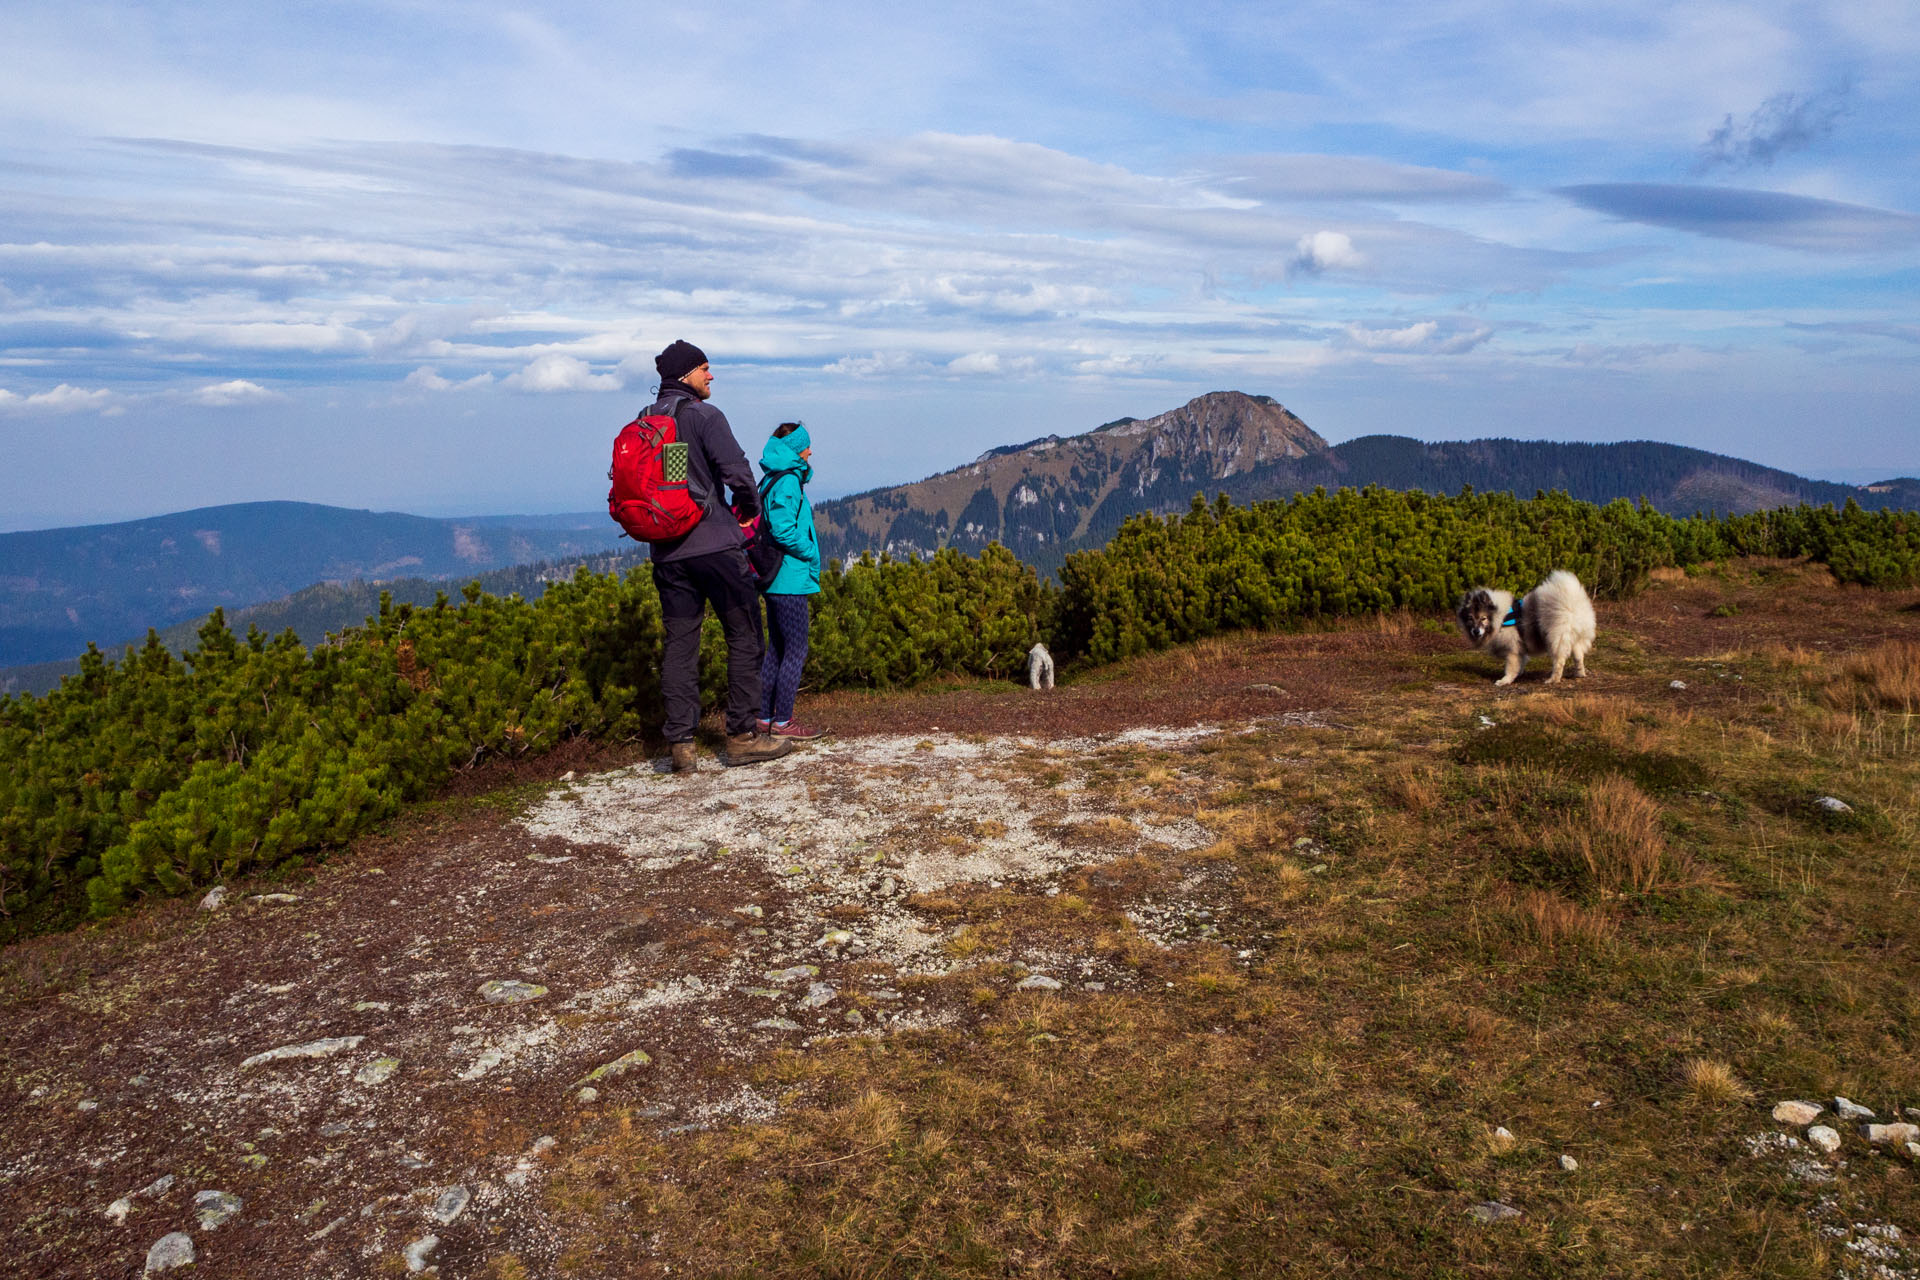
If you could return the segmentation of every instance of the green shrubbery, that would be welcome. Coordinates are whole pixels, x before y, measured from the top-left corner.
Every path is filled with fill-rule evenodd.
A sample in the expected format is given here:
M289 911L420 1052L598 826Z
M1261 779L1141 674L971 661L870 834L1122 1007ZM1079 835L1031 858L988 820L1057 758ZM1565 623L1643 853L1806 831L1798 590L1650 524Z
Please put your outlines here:
M383 607L366 625L307 652L292 635L233 637L217 613L182 660L154 638L116 663L90 650L77 674L48 696L0 699L0 939L60 927L147 894L172 894L251 870L283 867L339 844L485 758L545 751L572 734L632 739L659 722L659 607L648 572L581 574L533 602L466 589L464 602ZM1105 662L1226 630L1394 608L1441 609L1474 582L1527 588L1552 567L1572 568L1601 598L1634 592L1652 568L1742 554L1819 558L1845 581L1891 586L1920 582L1920 522L1908 514L1797 508L1726 520L1678 520L1620 501L1602 508L1554 494L1523 502L1504 495L1434 496L1368 488L1243 507L1197 501L1187 516L1132 518L1105 549L1070 556L1055 589L999 546L973 559L948 550L922 561L864 560L826 572L814 608L808 687L895 687L945 673L998 677L1022 670L1025 651L1044 635L1060 659ZM702 652L702 686L717 700L724 685L724 648L711 621Z

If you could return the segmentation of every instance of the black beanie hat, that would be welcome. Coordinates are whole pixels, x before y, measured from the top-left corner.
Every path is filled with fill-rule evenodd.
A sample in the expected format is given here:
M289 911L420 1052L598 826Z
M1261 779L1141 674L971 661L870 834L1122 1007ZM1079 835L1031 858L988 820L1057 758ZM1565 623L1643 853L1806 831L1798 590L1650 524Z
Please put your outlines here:
M697 347L683 340L676 340L655 357L656 370L663 380L678 380L688 373L709 362L707 356Z

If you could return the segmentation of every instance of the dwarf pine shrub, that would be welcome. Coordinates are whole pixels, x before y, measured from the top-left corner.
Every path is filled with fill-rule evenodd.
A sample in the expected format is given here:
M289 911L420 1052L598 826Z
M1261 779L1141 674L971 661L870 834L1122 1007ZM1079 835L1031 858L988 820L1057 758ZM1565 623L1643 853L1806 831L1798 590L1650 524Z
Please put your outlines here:
M294 864L340 844L488 758L544 752L572 735L632 740L660 720L660 607L647 569L620 575L582 571L532 601L468 589L424 608L382 600L367 622L308 651L292 634L234 636L217 610L179 659L152 634L116 662L90 647L77 673L45 697L0 698L0 937L47 931L152 894L179 894L217 879ZM1802 506L1729 519L1676 519L1621 500L1601 507L1546 493L1529 500L1467 491L1452 497L1371 488L1310 493L1245 507L1197 499L1185 515L1130 518L1105 548L1068 557L1056 588L998 545L972 558L947 549L922 560L863 559L828 568L813 606L808 688L897 688L946 673L998 678L1023 670L1025 650L1043 637L1061 660L1106 662L1227 631L1382 610L1448 609L1466 587L1486 582L1525 591L1553 567L1574 570L1598 598L1635 593L1654 569L1745 554L1822 560L1841 581L1888 587L1920 584L1920 516ZM711 618L701 648L701 681L710 704L724 696L726 651Z

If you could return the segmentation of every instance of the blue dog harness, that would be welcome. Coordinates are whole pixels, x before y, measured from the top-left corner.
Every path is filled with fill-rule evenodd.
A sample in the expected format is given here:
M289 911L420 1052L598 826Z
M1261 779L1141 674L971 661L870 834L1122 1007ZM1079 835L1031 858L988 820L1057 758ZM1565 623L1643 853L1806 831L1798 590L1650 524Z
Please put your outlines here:
M1521 602L1516 602L1506 616L1501 624L1502 627L1517 627L1519 623L1521 610Z

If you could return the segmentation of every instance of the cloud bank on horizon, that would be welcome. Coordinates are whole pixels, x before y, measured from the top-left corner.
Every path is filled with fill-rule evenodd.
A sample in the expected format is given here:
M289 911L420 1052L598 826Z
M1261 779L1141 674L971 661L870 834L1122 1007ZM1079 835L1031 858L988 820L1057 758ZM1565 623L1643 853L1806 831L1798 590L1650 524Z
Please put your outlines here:
M808 417L834 490L914 479L1006 442L1162 410L1219 387L1273 394L1334 440L1379 430L1435 438L1668 439L1810 473L1859 479L1917 469L1920 12L1908 3L1622 3L1599 10L1478 0L1452 6L1204 3L1168 17L1144 5L980 6L952 15L752 3L709 15L661 7L372 1L287 12L211 1L150 12L72 0L0 12L9 70L0 91L0 434L0 528L69 523L271 496L428 511L590 509L610 435L653 386L652 353L682 335L714 356L718 394L749 450L781 418Z

